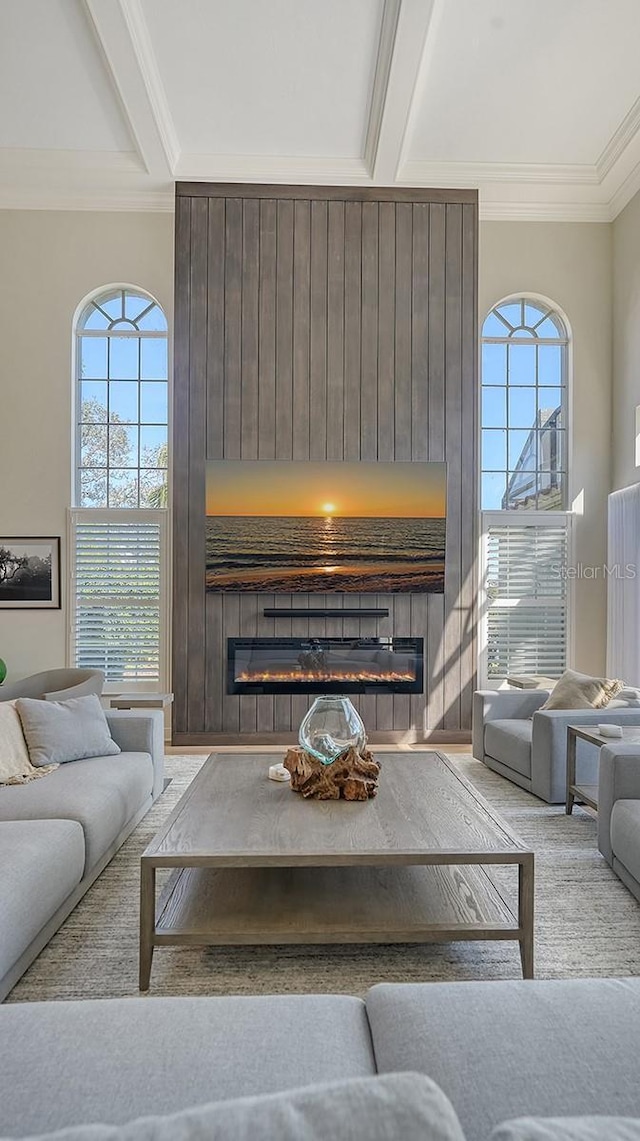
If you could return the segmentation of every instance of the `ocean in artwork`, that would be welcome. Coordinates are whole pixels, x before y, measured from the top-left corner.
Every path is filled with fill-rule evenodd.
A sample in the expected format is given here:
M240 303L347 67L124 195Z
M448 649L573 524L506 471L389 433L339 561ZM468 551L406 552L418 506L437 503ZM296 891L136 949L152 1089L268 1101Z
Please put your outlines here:
M206 519L206 588L213 591L275 593L282 592L316 592L409 593L442 592L444 588L446 519L430 517L250 516L210 515Z

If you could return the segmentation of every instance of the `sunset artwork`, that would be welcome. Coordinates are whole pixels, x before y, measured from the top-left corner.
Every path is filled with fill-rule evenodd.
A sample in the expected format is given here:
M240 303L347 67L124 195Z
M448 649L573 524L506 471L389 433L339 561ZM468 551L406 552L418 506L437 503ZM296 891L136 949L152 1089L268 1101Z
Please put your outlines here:
M446 506L446 464L433 462L224 461L208 461L206 475L206 588L211 591L277 593L310 592L335 593L443 592L444 586Z

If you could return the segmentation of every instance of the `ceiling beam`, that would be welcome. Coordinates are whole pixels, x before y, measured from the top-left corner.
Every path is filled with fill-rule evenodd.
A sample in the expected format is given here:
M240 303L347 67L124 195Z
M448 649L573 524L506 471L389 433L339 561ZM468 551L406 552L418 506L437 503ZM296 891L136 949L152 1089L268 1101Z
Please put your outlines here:
M156 61L140 0L82 0L102 50L124 113L142 161L149 174L160 179L172 178L179 158L180 148Z
M411 116L416 87L421 71L429 31L432 26L436 0L385 0L365 148L365 159L374 183L390 185L395 182L401 161L404 143Z

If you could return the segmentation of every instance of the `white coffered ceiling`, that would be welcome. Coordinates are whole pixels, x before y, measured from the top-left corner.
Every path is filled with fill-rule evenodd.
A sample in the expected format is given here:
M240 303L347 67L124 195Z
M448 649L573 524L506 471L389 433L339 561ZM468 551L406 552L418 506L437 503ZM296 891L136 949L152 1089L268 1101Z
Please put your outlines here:
M1 0L0 15L0 208L172 209L174 180L245 181L479 187L483 217L610 221L640 187L640 0Z

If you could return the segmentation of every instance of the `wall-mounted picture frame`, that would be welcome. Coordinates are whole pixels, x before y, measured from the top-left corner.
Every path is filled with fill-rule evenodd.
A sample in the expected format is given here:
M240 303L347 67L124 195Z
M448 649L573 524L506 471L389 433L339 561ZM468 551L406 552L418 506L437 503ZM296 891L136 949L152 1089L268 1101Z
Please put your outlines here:
M61 609L60 559L60 537L0 537L0 609Z

